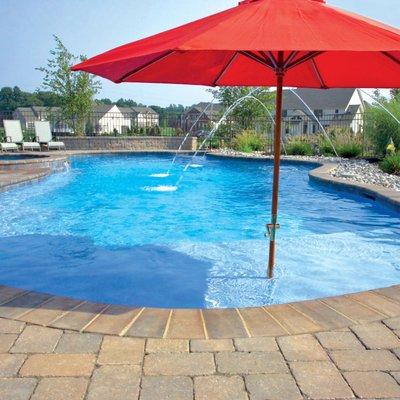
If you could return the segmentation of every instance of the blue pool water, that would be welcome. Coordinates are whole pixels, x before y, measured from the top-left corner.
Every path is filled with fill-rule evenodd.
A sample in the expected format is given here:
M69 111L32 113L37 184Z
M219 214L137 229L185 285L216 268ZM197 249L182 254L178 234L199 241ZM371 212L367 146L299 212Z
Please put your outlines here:
M307 299L397 284L400 280L400 217L395 212L361 196L346 193L309 181L308 171L316 166L283 163L281 177L280 223L276 277L272 282L265 280L268 241L264 238L265 224L269 220L272 162L265 161L220 159L212 157L195 159L196 168L189 168L178 190L171 190L189 157L180 157L170 176L162 178L156 176L168 170L172 156L147 154L143 155L117 155L81 156L72 158L72 171L55 174L38 183L8 191L0 195L0 283L89 300L130 305L169 307L240 307Z

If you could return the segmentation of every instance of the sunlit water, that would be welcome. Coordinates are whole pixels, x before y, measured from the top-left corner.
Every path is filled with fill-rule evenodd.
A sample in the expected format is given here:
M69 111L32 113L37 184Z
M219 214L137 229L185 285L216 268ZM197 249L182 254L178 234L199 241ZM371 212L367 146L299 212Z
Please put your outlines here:
M74 157L70 172L55 174L38 183L11 190L0 195L0 283L88 300L132 305L170 307L228 307L251 306L312 298L374 288L398 283L400 279L400 217L394 211L363 197L343 192L309 181L308 171L316 166L283 163L281 177L280 218L276 278L271 282L266 280L267 241L264 237L265 225L269 220L272 161L218 159L210 157L195 159L204 168L189 168L177 190L175 184L189 158L180 156L169 176L161 180L153 175L167 170L171 162L170 155L145 155L107 155Z

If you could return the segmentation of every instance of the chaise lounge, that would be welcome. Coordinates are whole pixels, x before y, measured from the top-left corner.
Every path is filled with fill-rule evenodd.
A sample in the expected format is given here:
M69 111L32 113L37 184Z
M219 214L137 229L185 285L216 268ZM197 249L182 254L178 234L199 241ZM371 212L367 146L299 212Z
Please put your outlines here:
M5 130L6 138L6 142L0 144L2 151L18 150L18 146L21 146L22 150L36 150L41 151L40 144L36 142L25 142L23 138L23 134L20 122L19 120L4 120L3 122Z
M49 150L55 149L58 150L65 149L65 145L63 142L53 141L52 132L51 133L50 123L47 121L35 121L34 124L35 125L36 141L42 145L44 145Z

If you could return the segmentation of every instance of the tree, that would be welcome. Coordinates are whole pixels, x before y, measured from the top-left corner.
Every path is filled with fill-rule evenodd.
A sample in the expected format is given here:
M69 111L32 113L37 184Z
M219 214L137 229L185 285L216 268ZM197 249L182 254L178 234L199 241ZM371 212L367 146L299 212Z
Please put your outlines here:
M390 94L391 92L391 97L394 99L399 98L400 100L400 89L396 88L392 89L391 88Z
M245 100L234 109L232 111L230 115L242 129L254 128L254 123L258 120L267 120L269 125L269 117L264 107L258 102L251 98L246 100ZM238 86L234 87L222 87L215 89L210 89L210 91L219 102L223 105L225 109L234 104L235 101L248 94L256 88L252 87L241 87ZM273 110L274 104L275 93L270 91L268 87L256 91L252 94L271 111Z
M85 72L72 72L70 68L77 62L85 60L85 56L81 55L78 57L69 52L60 39L54 35L55 43L55 49L50 51L50 57L45 67L36 68L44 74L43 83L43 87L49 90L60 98L62 113L63 117L70 121L75 134L78 135L83 135L85 126L85 119L92 108L94 95L99 91L101 87L100 82L91 75Z

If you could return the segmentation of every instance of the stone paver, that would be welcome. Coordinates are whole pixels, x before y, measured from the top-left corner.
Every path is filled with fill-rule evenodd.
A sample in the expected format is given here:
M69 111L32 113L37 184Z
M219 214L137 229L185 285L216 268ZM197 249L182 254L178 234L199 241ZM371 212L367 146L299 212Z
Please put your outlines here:
M400 316L398 317L390 318L383 321L384 324L391 329L396 330L400 330Z
M124 338L112 336L105 336L103 340L98 359L98 364L138 364L142 363L144 352L145 341L143 339L129 338Z
M0 333L17 334L21 333L24 328L26 324L23 322L0 318Z
M99 351L102 339L102 336L97 334L91 334L87 333L83 334L75 333L64 333L61 337L59 341L55 350L56 353L96 353Z
M381 323L375 323L373 324L353 326L352 329L366 347L370 349L384 349L395 348L400 347L400 339L387 327Z
M240 376L211 376L207 377L197 377L194 379L195 395L195 400L247 400L248 398L245 388L243 378Z
M190 350L193 352L213 352L230 351L234 351L233 341L230 339L195 339L190 341Z
M193 400L193 383L191 377L178 377L156 376L146 376L142 378L140 400L153 400L157 399L168 400Z
M147 340L146 349L146 353L156 353L165 352L169 353L178 352L189 352L189 341L182 339L151 339L151 338Z
M27 326L16 341L14 345L11 349L11 353L49 353L53 352L62 334L62 331L55 329L38 326L30 325L32 326Z
M400 397L400 387L392 376L384 372L375 371L373 372L348 372L344 374L345 378L357 396L364 399L381 398L396 398Z
M374 371L378 370L387 371L389 370L394 371L400 371L400 362L393 353L387 350L338 350L330 353L331 356L336 365L343 371Z
M282 337L277 339L279 346L286 360L291 361L318 361L328 360L329 358L326 352L319 343L312 335L308 334L291 336Z
M36 379L30 378L0 378L0 400L29 400L33 391L34 391L36 384Z
M154 354L145 355L144 370L145 375L161 375L182 376L186 375L190 376L205 375L213 374L215 371L215 367L213 355L210 353L154 353Z
M30 400L83 400L85 396L88 383L88 380L85 378L44 378L40 380L40 381L33 395Z
M316 337L324 348L330 350L339 350L360 349L364 349L364 347L354 334L355 333L345 331L343 332L334 331L330 332L324 332L316 333Z
M35 354L30 356L29 356L20 371L20 376L39 376L58 377L90 376L93 370L96 356L87 354Z
M4 353L8 352L16 340L18 336L17 334L0 334L0 353Z
M249 374L272 373L284 373L288 372L286 364L282 356L279 352L272 352L232 353L224 352L226 353L217 353L215 357L218 371L223 374Z
M92 380L89 386L87 400L137 400L139 395L140 375L140 367L133 365L104 365L94 371Z
M400 399L400 316L396 316L396 310L400 310L400 286L374 294L372 292L306 302L302 305L297 304L239 310L158 310L104 305L53 297L37 293L30 294L17 289L8 289L0 285L0 294L7 303L0 306L0 315L10 315L27 319L26 323L0 318L0 400L237 400L312 400L365 398L370 399ZM32 324L30 318L40 318L42 324L60 312L60 316L51 321L51 326L59 325L62 329ZM51 299L37 308L31 307L47 298ZM73 310L64 310L74 304L79 305ZM60 304L59 310L47 306ZM98 328L104 333L95 333ZM238 335L232 339L232 332ZM139 333L145 337L135 337Z
M10 377L16 375L26 358L26 355L18 354L10 354L6 353L4 354L0 354L0 377Z
M354 397L352 391L332 362L324 361L315 361L313 362L296 362L290 363L290 367L297 382L302 392L311 399L335 399L350 398Z
M299 400L303 399L295 382L291 374L287 373L285 374L271 374L249 375L245 377L246 386L250 394L250 399L253 400L266 400L264 399L273 400Z
M237 350L240 351L247 352L262 351L266 352L277 351L278 347L275 338L271 337L262 337L260 338L236 339L234 339L234 343Z

